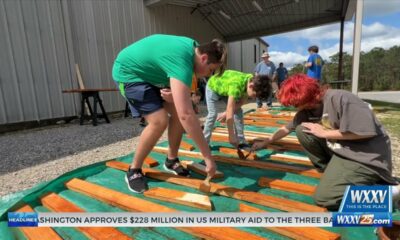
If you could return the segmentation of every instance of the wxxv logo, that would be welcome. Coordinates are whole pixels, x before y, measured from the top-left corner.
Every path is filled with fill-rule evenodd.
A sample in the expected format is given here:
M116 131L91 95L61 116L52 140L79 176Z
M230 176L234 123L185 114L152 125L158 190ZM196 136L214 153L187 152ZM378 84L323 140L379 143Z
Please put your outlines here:
M338 213L333 213L333 226L391 226L392 222L392 203L391 186L348 186L345 193Z

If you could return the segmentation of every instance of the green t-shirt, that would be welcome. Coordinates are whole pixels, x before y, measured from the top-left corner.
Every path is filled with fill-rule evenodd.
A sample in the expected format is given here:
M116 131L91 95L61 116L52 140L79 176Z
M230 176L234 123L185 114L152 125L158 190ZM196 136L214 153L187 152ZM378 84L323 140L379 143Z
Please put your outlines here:
M121 51L118 55L114 63L112 74L114 80L121 83L142 82L146 82L151 84L160 88L169 87L170 83L169 79L174 78L181 81L190 88L191 84L194 64L195 47L199 44L194 40L186 37L167 35L155 34L142 39L132 44Z
M208 87L216 93L221 96L231 96L235 98L235 100L239 100L241 98L246 94L248 81L252 78L253 75L248 73L243 73L238 71L230 70L225 70L222 76L213 75L208 81Z

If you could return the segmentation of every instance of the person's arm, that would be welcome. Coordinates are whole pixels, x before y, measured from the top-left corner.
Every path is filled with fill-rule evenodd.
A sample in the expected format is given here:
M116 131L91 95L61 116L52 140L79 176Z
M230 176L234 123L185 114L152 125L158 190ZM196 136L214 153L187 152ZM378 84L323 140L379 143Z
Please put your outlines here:
M234 97L230 96L229 95L226 111L226 124L228 129L229 137L229 142L235 147L237 147L239 143L235 134L234 123L234 116L236 105L236 103Z
M191 104L190 93L190 89L182 82L176 79L172 78L170 80L170 84L176 110L180 121L182 125L185 130L191 137L196 144L204 158L206 165L207 165L206 170L210 176L215 176L216 166L214 160L212 159L211 152L202 132L198 118L195 113Z
M304 66L307 68L311 67L313 63L312 64L313 60L312 56L310 56Z
M358 140L371 138L375 136L376 135L360 135L350 132L340 132L340 130L334 130L326 129L321 125L316 123L312 123L306 122L301 125L307 129L303 130L304 132L312 134L316 136L316 137L323 138L330 140Z
M267 138L261 138L255 139L251 149L253 151L264 148L268 145L281 139L287 136L290 132L290 130L285 126L284 126L275 131L274 133L271 137Z

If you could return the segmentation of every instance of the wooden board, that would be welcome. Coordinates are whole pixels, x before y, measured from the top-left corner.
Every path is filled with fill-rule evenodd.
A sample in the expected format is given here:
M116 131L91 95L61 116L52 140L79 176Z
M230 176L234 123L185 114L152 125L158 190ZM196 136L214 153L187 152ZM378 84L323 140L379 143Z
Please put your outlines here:
M240 150L236 149L221 147L219 148L219 152L226 154L231 155L235 157L240 159L241 157L238 152ZM254 153L255 152L249 154L249 152L244 150L241 150L243 156L243 157L247 156L246 160L259 160L258 156Z
M194 146L190 144L185 141L182 140L179 148L182 149L190 151L194 150L195 148Z
M290 144L274 143L270 145L268 145L264 148L267 149L277 151L291 150L298 151L304 151L303 147L300 145L294 144ZM213 133L211 139L214 142L222 142L226 143L229 142L229 138L228 136L223 134L221 135L217 133ZM257 137L245 136L245 138L250 144L254 142L255 139L259 139L259 137Z
M314 166L308 157L303 157L293 156L282 154L274 154L269 157L272 160L280 161L285 162L290 162L303 165L310 166Z
M273 133L264 132L260 132L256 131L245 130L244 133L246 135L252 136L269 137L273 135ZM213 132L225 133L229 133L228 132L226 128L218 127L214 129ZM298 141L297 137L292 135L289 135L285 137L282 139L289 140Z
M178 212L174 209L170 208L139 198L123 193L89 182L75 178L65 184L68 189L84 194L101 201L128 211L141 212ZM232 240L241 239L260 240L265 238L233 228L223 228L201 227L179 227L175 228L201 238L208 239ZM125 166L125 171L129 165L125 163L121 163ZM152 170L151 168L146 170Z
M26 237L27 239L34 240L40 239L43 240L60 240L62 239L52 228L48 227L19 227L19 228ZM28 205L24 205L24 206L16 210L16 212L34 212L34 210Z
M255 192L248 191L210 182L210 193L258 204L265 206L274 208L285 211L300 212L322 212L327 209L316 206L292 200L285 199L271 196ZM154 169L142 169L146 176L152 178L164 181L197 189L199 189L200 185L202 184L203 180L193 179L159 171ZM129 165L125 163L113 161L106 162L106 166L121 170L126 171Z
M207 166L205 166L193 161L183 160L180 161L180 162L182 166L192 171L204 176L207 176L206 167ZM214 175L213 179L219 178L223 178L224 176L225 175L221 172L217 170L215 175Z
M42 205L55 212L85 212L85 211L69 201L54 193L51 193L41 198ZM90 239L133 239L113 227L77 227L77 229Z
M242 119L247 120L259 121L270 122L285 124L288 124L289 122L290 121L277 119L271 118L260 117L248 116L244 116L244 118Z
M147 156L144 160L143 166L144 165L146 167L154 167L159 165L158 161L157 161L153 158L149 156Z
M342 237L339 234L328 231L321 228L313 227L265 227L269 230L290 238L298 240L338 240ZM244 204L239 204L239 208L241 212L267 212L257 208Z
M268 187L274 189L278 189L284 191L296 193L311 196L313 195L315 191L315 187L310 185L291 182L277 179L273 179L265 177L261 177L258 181L258 185L262 187Z
M212 211L212 205L209 197L208 196L192 193L185 192L172 189L158 187L152 188L144 192L144 195L147 197L153 198L168 202L176 203L192 207L203 209L208 211Z
M213 155L213 159L218 162L222 162L235 165L251 167L255 168L271 170L284 172L288 172L315 178L319 178L323 175L314 169L311 169L305 166L293 166L276 163L272 163L260 161L253 161L241 160L229 157L217 155ZM191 157L198 158L202 158L201 153L182 150L178 151L179 156ZM161 153L167 153L169 148L164 147L154 146L153 151Z

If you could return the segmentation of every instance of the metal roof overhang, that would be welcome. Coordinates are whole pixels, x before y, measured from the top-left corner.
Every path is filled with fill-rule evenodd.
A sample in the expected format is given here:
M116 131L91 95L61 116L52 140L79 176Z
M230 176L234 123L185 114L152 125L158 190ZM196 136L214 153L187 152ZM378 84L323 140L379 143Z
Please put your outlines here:
M275 34L337 22L345 20L351 19L353 15L356 1L350 0L144 0L146 7L155 7L166 4L187 7L189 12L193 13L198 12L207 21L224 37L226 41L233 41Z

